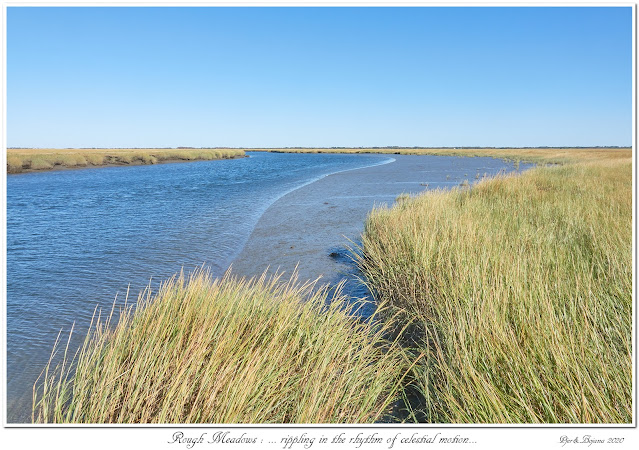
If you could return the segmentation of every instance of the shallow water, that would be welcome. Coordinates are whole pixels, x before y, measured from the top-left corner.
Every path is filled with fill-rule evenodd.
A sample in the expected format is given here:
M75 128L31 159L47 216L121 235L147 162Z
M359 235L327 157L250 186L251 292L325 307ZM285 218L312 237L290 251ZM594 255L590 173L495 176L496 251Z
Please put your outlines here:
M287 270L301 260L300 278L314 278L322 273L327 281L337 281L346 270L343 258L344 235L356 239L367 211L374 203L391 202L401 192L419 192L427 187L456 185L465 178L472 182L476 173L492 173L509 166L502 161L480 158L413 157L377 155L249 153L250 158L232 160L35 173L7 177L7 401L9 423L30 421L31 387L47 360L59 329L69 330L75 321L78 338L87 328L96 304L109 309L116 293L124 297L129 284L132 300L151 280L163 281L184 267L186 271L205 264L217 276L234 260L234 272L248 275L262 272L267 264Z

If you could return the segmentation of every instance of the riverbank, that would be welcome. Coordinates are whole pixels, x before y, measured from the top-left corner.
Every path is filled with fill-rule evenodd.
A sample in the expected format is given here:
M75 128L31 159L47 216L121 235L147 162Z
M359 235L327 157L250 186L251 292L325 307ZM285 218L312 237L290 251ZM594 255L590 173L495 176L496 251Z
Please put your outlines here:
M239 158L245 156L245 151L237 149L7 149L7 173L11 174L40 171L75 169L91 167L104 167L128 165L142 165L166 163Z
M480 183L471 189L427 193L372 212L366 222L360 266L378 301L389 301L405 318L400 322L411 328L401 336L407 348L425 356L412 374L413 407L424 421L450 423L632 423L632 164L629 151L625 158L601 159L598 155L585 161L558 166L535 168L517 177L500 177Z
M359 241L367 215L375 206L392 205L398 197L416 195L429 189L449 189L464 183L471 185L478 182L485 176L494 176L501 172L516 172L515 164L492 158L465 158L445 156L390 155L386 157L379 155L382 164L332 174L287 194L269 207L261 216L242 251L233 261L232 265L234 274L245 276L257 276L267 269L272 273L280 269L290 274L296 268L301 279L314 279L321 276L323 282L335 285L343 280L347 280L345 291L353 297L371 296L359 281L347 247L354 247ZM533 165L522 163L518 166L520 171L528 170ZM290 155L294 158L302 155Z

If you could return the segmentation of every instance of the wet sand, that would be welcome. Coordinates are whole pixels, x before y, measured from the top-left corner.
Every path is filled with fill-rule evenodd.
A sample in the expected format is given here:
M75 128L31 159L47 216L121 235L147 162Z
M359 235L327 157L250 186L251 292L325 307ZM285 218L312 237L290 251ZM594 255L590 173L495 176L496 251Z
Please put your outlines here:
M501 170L514 171L513 163L491 158L470 158L433 156L391 155L396 160L392 163L334 174L291 192L278 200L263 214L244 248L232 264L233 272L238 275L258 276L268 269L270 273L280 270L289 275L297 265L300 280L316 279L321 276L322 281L333 285L344 279L347 281L346 294L364 297L368 292L353 279L357 274L349 257L347 248L358 242L368 213L375 205L391 205L401 193L415 194L430 189L455 187L465 180L471 183L478 181L478 177L497 174ZM520 170L531 166L522 164Z

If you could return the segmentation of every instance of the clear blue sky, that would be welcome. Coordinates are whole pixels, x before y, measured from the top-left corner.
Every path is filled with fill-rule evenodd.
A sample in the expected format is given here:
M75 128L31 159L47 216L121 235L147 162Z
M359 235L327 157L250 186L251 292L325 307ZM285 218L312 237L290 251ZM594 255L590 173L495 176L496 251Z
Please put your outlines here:
M395 8L313 8L9 7L7 19L7 144L11 147L122 147L226 146L235 147L322 146L545 146L632 145L632 11L631 7Z

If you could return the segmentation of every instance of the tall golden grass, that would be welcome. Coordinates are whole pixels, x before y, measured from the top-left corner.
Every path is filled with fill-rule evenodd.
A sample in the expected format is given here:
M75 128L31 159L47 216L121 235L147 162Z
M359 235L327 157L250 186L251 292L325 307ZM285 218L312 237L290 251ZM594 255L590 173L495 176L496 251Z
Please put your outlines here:
M454 423L631 423L632 419L632 174L629 150L624 158L603 159L593 154L589 162L535 168L519 176L502 176L480 182L472 188L428 192L413 199L404 199L391 208L377 208L370 214L365 227L361 268L379 300L389 302L416 326L403 339L427 355L414 373L414 383L421 393L422 412L428 421Z
M185 161L208 160L236 158L245 156L244 150L234 149L7 149L7 173L20 173L25 171L50 170L64 168L78 168L90 166L155 164L160 162L173 161Z
M379 421L387 416L400 392L402 374L406 373L405 358L398 344L384 339L388 326L374 320L360 321L347 313L347 299L338 293L331 297L325 288L319 288L313 283L284 282L278 277L245 280L229 276L213 280L205 271L198 271L187 278L181 275L166 282L154 296L148 290L140 296L137 308L125 307L114 327L111 318L96 317L77 358L71 361L65 351L63 362L54 369L50 363L34 388L33 422L78 423L361 423Z

